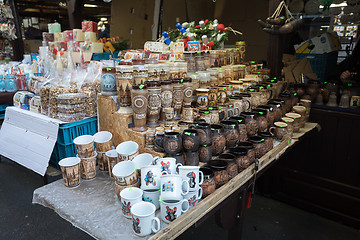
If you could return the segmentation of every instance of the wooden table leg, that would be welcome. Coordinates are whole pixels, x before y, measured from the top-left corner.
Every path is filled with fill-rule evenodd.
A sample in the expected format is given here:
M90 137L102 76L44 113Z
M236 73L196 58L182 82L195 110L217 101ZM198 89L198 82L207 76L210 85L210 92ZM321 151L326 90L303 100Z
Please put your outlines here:
M244 214L248 190L246 188L241 191L236 192L226 200L226 202L215 214L217 224L221 227L228 230L228 240L237 240L241 239L242 231L242 227L244 220Z

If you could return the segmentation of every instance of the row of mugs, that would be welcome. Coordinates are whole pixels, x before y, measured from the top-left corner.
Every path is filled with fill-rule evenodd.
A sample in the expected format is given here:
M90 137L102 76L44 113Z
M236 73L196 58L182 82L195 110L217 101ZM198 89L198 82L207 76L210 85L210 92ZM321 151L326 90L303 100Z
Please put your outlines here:
M141 236L146 236L152 233L160 230L160 222L159 218L155 217L155 213L156 209L161 208L160 213L160 217L163 222L169 223L178 218L190 208L195 205L201 197L202 192L201 187L198 192L188 194L184 199L178 200L160 200L158 195L148 193L139 188L133 187L135 188L127 188L121 191L121 206L123 215L128 218L132 218L133 230L136 235ZM149 200L149 196L154 197L154 199Z

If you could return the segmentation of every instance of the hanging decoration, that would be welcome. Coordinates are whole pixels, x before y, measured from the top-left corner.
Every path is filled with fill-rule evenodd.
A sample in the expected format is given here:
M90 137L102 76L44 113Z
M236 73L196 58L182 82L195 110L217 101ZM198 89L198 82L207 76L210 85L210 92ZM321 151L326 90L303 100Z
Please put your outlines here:
M294 31L300 27L301 27L303 23L303 19L295 19L289 10L287 6L284 1L282 1L274 12L272 16L267 18L265 23L259 19L258 22L265 32L272 34L288 34ZM285 9L285 16L281 16L281 12Z
M161 38L159 40L169 45L173 42L184 42L185 49L190 50L188 42L200 42L200 49L203 50L220 49L223 45L222 43L228 39L229 31L237 35L242 35L242 33L231 28L231 26L225 27L224 24L220 24L217 19L213 21L206 19L198 22L198 25L195 25L195 22L190 22L192 23L185 22L181 24L179 23L176 24L176 28L169 31L164 31ZM190 46L194 46L193 44Z

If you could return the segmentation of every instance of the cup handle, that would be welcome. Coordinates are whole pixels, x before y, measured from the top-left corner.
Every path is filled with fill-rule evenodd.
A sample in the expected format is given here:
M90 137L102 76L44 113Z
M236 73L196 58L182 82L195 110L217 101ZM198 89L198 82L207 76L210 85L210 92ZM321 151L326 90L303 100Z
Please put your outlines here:
M165 169L164 171L161 171L161 175L168 175L168 173Z
M154 145L163 152L165 151L163 147L160 147L160 144L159 146L158 141L161 141L163 139L157 138L154 140Z
M152 219L152 224L151 228L154 233L158 232L160 229L160 222L159 218L155 217Z
M246 99L244 100L247 102L247 106L248 106L246 110L244 111L247 111L251 109L251 104L250 100Z
M240 109L238 107L234 107L234 116L239 116L240 114Z
M157 164L157 160L161 158L159 156L155 156L153 159L153 160L152 164L155 165Z
M183 187L185 184L186 188L185 186L186 189L184 193L182 188L182 195L185 195L189 193L189 185L188 181L184 180L182 181L182 185Z
M178 163L177 165L176 163L176 172L179 173L178 169L181 165L182 166L184 165L182 163Z
M204 175L202 171L199 171L200 181L199 180L199 185L201 185L203 183L204 179Z
M199 116L199 109L195 108L194 107L193 114L193 118L195 118Z
M184 213L188 211L189 207L189 203L187 199L183 199L181 203L181 209L182 213ZM185 201L186 203L186 209L185 210L182 208Z
M269 130L270 133L274 134L274 132L273 132L275 129L275 127L270 127Z
M203 191L201 187L199 187L198 198L199 199L203 198L202 197Z

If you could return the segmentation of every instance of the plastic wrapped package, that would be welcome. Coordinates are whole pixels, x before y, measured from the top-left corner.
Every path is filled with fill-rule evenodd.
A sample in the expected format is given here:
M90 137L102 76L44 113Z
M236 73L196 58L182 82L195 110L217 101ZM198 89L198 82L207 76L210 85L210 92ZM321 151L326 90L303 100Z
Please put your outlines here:
M85 101L84 103L76 104L59 104L58 107L58 113L72 114L82 112L84 112L86 108L85 105Z
M57 114L57 118L62 121L67 122L72 122L79 121L85 118L86 116L86 114L84 113L72 113L68 114L66 113L62 113L58 112Z
M97 93L100 93L101 91L101 84L100 80L96 79L94 80L96 81L89 83L88 82L84 83L81 87L80 92L85 94L86 95L85 102L86 107L85 109L85 113L87 117L92 117L97 115Z
M84 104L86 96L85 94L81 93L68 93L66 94L60 94L57 98L58 104L65 105L71 105L80 104Z
M42 33L43 39L43 41L48 42L54 42L54 34L52 33L44 32Z
M90 43L98 41L97 40L97 34L94 32L86 32L84 33L85 37L85 42L90 42Z
M92 32L97 33L98 31L98 24L96 22L88 21L83 21L82 24L82 31L85 32Z
M61 25L58 23L49 23L48 26L48 32L51 33L56 33L61 32Z
M73 30L68 30L64 31L64 37L65 41L73 41Z
M5 92L6 90L5 80L3 75L0 75L0 92Z
M77 88L74 86L62 87L58 86L60 87L51 87L49 93L49 111L48 116L54 118L55 118L59 115L56 113L58 113L57 109L58 103L57 97L61 94L68 93L73 93L77 92Z
M49 109L49 97L51 86L42 86L40 90L40 97L41 113L45 115L48 115Z
M80 29L73 29L73 40L76 41L83 41L85 40L84 36L84 32Z
M60 32L56 33L54 35L54 41L57 42L64 42L65 41L64 37L64 33Z

